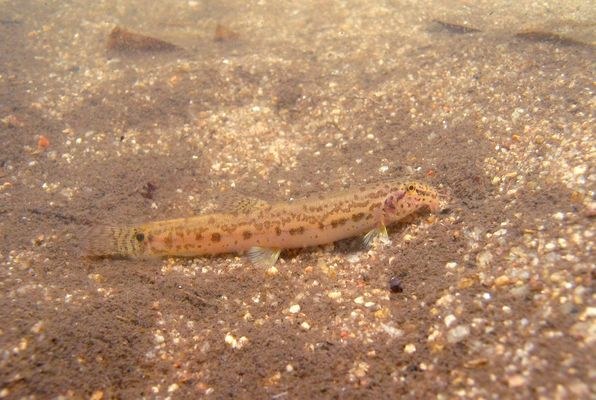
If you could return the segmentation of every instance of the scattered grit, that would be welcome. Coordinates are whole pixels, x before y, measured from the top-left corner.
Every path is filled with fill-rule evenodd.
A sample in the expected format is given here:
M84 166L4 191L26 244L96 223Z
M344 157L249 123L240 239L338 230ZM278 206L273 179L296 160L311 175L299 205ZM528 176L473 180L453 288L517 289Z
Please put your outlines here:
M191 2L165 2L155 13L101 1L85 9L59 4L7 6L8 17L1 24L0 185L0 398L179 398L201 395L211 398L501 398L589 398L594 395L596 330L593 279L595 148L594 133L593 48L587 44L518 39L507 32L535 26L545 13L520 9L509 16L502 7L470 9L466 15L449 14L450 8L403 9L357 2L335 8L310 4L228 4L229 9ZM91 261L81 257L79 244L88 226L180 217L213 210L236 192L275 201L392 176L424 179L450 197L449 205L440 215L424 215L392 230L389 241L364 250L357 239L285 254L275 268L263 270L250 266L243 256L188 259ZM105 38L116 23L178 44L181 52L105 56ZM565 34L577 33L590 10L557 5L560 15L581 19L565 28ZM222 20L229 26L229 40L212 40ZM455 30L448 24L480 28Z

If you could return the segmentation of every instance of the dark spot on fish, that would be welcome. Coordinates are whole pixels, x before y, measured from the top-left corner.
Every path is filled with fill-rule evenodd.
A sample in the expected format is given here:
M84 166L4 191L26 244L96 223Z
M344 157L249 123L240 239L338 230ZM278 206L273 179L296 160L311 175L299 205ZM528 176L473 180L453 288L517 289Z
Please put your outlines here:
M321 230L323 230L325 226L324 224L320 222L318 225L318 228Z
M137 241L141 242L143 241L145 237L144 234L139 232L139 233L136 234L135 237Z
M164 243L166 247L171 248L173 244L173 242L172 235L170 234L164 238Z
M275 232L277 236L280 236L282 232L280 228L278 226L276 227L275 228Z
M356 222L362 219L362 217L363 219L365 214L361 212L362 213L353 214L351 218L352 220L352 221Z
M289 234L291 235L300 234L304 233L305 229L305 228L301 226L301 227L296 228L292 228L289 230Z
M334 229L335 228L346 223L347 221L347 219L345 218L341 218L336 220L331 221L331 225Z
M244 239L247 240L251 238L252 237L252 233L249 231L244 231L242 234Z
M202 234L198 233L195 233L195 240L199 241L202 240L203 236L202 238Z
M219 242L221 239L221 234L216 232L217 233L213 233L211 237L211 241L215 242Z

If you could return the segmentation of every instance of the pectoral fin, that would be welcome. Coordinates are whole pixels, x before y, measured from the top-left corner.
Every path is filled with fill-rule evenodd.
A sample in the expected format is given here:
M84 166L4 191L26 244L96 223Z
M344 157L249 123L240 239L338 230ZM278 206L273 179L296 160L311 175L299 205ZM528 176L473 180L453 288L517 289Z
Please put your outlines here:
M363 238L363 242L366 247L370 247L374 240L378 237L383 241L385 241L389 240L389 239L386 227L383 223L381 225L373 229L366 234Z
M268 268L273 266L276 262L280 255L281 249L269 248L254 246L249 249L247 255L251 262L255 265Z

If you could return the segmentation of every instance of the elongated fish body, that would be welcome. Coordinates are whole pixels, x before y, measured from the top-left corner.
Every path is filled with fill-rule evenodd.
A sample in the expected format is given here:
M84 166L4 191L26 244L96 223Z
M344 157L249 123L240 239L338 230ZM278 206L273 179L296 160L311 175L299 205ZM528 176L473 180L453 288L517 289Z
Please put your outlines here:
M376 235L385 232L385 226L396 222L424 207L434 212L439 209L439 197L436 191L427 185L417 182L389 181L355 187L345 191L317 195L295 201L270 204L259 200L249 200L231 212L208 214L185 218L152 222L130 227L102 227L90 235L89 256L100 257L199 256L248 251L251 258L258 263L264 260L266 264L274 263L281 249L300 248L324 244L351 237L366 234L365 241L369 241Z

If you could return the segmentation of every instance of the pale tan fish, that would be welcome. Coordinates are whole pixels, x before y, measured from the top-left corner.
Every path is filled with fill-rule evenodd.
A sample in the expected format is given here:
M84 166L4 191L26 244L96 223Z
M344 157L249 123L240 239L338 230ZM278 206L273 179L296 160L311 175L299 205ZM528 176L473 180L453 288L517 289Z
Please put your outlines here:
M434 212L439 211L439 196L436 190L421 182L386 181L378 183L357 186L344 191L318 194L304 199L270 204L261 200L246 200L231 212L208 214L185 218L152 222L126 227L101 227L93 231L89 237L88 256L95 257L197 256L247 252L250 259L256 264L269 266L274 265L282 249L301 248L325 244L363 234L366 246L378 235L386 236L386 226L399 221L425 207Z

